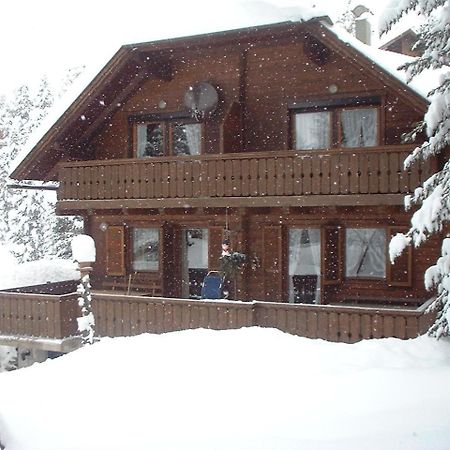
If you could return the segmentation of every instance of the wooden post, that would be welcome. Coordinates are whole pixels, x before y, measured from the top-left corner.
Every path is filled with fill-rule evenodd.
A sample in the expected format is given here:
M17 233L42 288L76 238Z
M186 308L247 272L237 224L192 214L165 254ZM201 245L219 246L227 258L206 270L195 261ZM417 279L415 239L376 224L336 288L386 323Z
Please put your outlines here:
M91 304L90 279L89 275L92 270L91 264L95 262L96 256L95 243L91 236L85 235L78 235L73 238L71 243L73 259L78 262L78 269L80 272L80 283L77 288L78 299L78 303L81 309L81 317L77 318L78 330L81 334L83 344L92 344L94 336L95 322Z
M81 331L82 341L83 344L92 344L95 330L95 323L94 316L92 311L91 298L90 272L93 270L90 262L78 262L80 274L80 283L77 288L78 298L78 303L81 309L81 317L77 319L78 325L78 330Z

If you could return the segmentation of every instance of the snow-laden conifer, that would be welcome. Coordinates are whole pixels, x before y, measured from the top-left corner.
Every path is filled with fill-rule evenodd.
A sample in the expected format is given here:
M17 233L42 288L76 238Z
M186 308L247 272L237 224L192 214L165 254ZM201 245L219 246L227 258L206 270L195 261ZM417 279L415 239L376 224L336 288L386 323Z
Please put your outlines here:
M410 231L404 236L399 236L392 241L390 247L391 260L395 258L408 244L418 246L433 234L445 232L450 215L450 164L448 159L450 139L450 7L449 0L391 0L380 20L380 28L384 33L407 14L414 11L425 18L425 22L420 31L417 47L425 49L423 54L402 66L410 81L426 69L435 69L441 71L440 85L429 93L430 105L422 123L418 124L406 138L413 138L420 132L426 132L426 141L412 152L405 162L406 167L421 159L426 159L440 154L442 168L422 184L405 202L407 209L417 204L418 210L413 214ZM450 335L450 320L449 309L450 297L449 266L448 262L450 255L448 241L444 240L441 258L426 272L425 281L428 290L434 287L438 290L435 306L439 308L437 320L429 332L438 338L444 335Z

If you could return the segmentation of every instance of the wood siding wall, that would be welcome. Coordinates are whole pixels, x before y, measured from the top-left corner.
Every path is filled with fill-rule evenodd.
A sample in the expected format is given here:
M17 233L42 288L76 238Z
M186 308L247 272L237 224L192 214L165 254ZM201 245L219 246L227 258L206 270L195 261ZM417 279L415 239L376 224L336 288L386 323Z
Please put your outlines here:
M106 211L91 218L87 232L95 239L97 250L97 261L94 266L93 285L100 289L115 287L117 291L125 291L129 284L132 291L138 290L156 296L180 296L164 287L163 279L180 280L181 275L178 264L167 266L164 257L159 272L134 272L131 267L130 256L126 251L126 275L111 278L104 270L107 251L107 234L104 227L125 226L126 231L138 226L156 227L166 231L168 225L173 225L170 232L163 235L163 249L170 247L176 262L181 263L183 249L178 236L182 229L197 228L209 228L209 270L217 270L224 231L228 224L233 250L246 253L248 260L237 283L237 300L287 301L289 252L288 245L288 233L291 228L315 228L333 230L339 229L340 240L334 262L340 262L340 273L335 282L323 287L322 300L328 304L352 301L377 304L389 302L399 304L415 304L431 295L425 290L423 276L427 267L434 263L440 252L440 237L431 238L412 252L413 263L408 271L408 285L392 285L389 277L377 279L349 278L345 276L345 228L368 228L379 227L385 230L387 239L393 226L406 228L411 216L400 206L387 206L365 207L350 206L341 207L243 208L239 210L229 207L227 215L225 209L213 208L181 210L150 210L132 211L125 216ZM322 275L328 281L333 277L322 266ZM327 249L330 243L322 237L323 249ZM116 253L120 254L120 248L115 248ZM126 247L131 246L128 239Z
M170 56L172 70L171 79L162 80L150 77L143 82L112 117L107 119L89 144L92 159L128 158L131 154L132 135L129 117L139 115L168 115L185 110L183 103L184 94L189 87L200 81L208 81L218 88L220 95L219 105L213 116L205 122L203 141L206 154L213 154L231 152L224 145L230 143L230 136L238 136L232 147L236 151L254 151L270 151L285 150L292 147L292 134L289 110L290 102L310 102L312 106L316 100L343 98L356 99L367 96L377 96L381 99L380 145L395 145L401 143L401 135L410 130L411 124L420 120L424 113L414 108L392 88L386 86L376 72L363 65L355 58L349 58L333 50L326 65L318 65L305 54L304 47L305 34L296 32L286 36L273 36L269 39L236 43L225 45L191 47L173 51ZM328 93L330 84L338 85L338 92L333 94ZM164 100L167 106L162 110L157 107L160 100ZM239 104L239 117L232 105Z
M236 154L164 158L158 157L135 160L92 161L80 163L67 163L62 165L59 172L60 188L58 192L58 200L93 200L195 198L243 197L371 194L402 194L411 192L431 175L434 162L429 160L417 163L408 170L404 170L403 163L410 151L408 146L389 147L307 152L278 152L246 154Z

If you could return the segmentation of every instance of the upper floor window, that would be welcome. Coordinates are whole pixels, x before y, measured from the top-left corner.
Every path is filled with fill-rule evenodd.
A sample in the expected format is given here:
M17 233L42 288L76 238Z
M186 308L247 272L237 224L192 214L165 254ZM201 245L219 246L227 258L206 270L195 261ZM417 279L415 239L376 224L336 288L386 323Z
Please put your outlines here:
M202 139L202 125L198 123L191 123L180 121L153 121L151 122L137 123L135 126L135 146L135 156L139 158L157 156L177 156L198 155L201 153Z
M333 147L355 148L375 146L379 144L379 118L380 110L376 105L379 100L373 99L360 100L358 105L353 105L351 100L342 99L331 104L322 104L312 107L310 103L293 103L292 108L292 128L293 146L296 150L325 149Z

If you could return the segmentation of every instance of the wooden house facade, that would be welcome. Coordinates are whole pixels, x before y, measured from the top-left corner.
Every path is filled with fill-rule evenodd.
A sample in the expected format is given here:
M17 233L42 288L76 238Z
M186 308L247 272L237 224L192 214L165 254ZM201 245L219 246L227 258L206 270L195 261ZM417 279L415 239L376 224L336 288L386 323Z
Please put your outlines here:
M97 288L140 292L145 295L184 298L198 298L201 281L209 270L218 270L223 240L230 240L232 249L245 254L248 260L237 276L232 295L234 299L290 303L406 305L417 306L431 296L424 290L423 273L438 252L436 240L404 254L392 266L386 252L391 235L408 227L411 214L404 211L404 196L412 191L434 171L439 161L425 161L405 170L402 164L414 145L402 145L401 136L423 117L428 102L361 52L338 38L324 18L303 22L291 22L122 47L112 59L26 156L12 175L16 179L59 180L57 213L84 216L85 230L96 242L97 254L92 283Z

